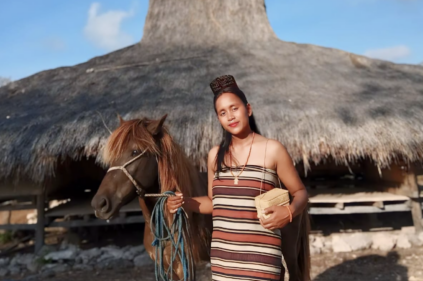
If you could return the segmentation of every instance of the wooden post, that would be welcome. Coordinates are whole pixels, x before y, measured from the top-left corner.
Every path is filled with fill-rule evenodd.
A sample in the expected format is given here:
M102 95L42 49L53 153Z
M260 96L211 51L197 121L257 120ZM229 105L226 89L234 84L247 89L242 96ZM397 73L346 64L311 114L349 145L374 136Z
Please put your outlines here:
M37 224L35 230L36 231L35 236L35 253L38 253L41 249L44 244L44 230L45 216L44 218L45 213L44 211L45 205L44 198L44 194L42 191L41 194L37 195Z
M422 209L420 200L420 196L419 187L417 182L417 178L415 174L414 170L411 165L407 172L406 181L412 192L413 195L411 199L411 209L413 222L415 229L416 233L422 232L423 230L422 215Z

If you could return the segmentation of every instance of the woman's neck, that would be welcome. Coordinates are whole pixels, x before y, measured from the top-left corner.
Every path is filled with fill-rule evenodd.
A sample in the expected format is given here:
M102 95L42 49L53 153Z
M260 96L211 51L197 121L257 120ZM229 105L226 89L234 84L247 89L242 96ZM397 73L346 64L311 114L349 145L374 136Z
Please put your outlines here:
M235 147L240 147L249 146L251 145L251 141L253 137L254 132L250 129L247 130L237 135L232 135L232 146Z

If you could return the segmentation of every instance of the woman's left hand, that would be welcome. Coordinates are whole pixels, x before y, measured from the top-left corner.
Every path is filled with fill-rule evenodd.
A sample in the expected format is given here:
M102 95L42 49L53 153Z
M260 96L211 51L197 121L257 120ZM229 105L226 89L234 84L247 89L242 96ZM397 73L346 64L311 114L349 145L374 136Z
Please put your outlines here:
M284 227L286 225L290 222L290 214L286 206L274 206L267 208L264 210L264 214L270 214L270 217L266 218L262 217L260 218L260 222L263 227L267 229L272 230Z

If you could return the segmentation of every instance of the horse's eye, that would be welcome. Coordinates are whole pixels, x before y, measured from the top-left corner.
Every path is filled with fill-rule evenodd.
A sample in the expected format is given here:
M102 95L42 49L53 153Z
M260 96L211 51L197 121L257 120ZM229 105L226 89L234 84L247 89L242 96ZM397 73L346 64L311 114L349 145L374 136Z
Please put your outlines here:
M137 150L133 150L131 155L134 156L138 155L139 153L139 151Z

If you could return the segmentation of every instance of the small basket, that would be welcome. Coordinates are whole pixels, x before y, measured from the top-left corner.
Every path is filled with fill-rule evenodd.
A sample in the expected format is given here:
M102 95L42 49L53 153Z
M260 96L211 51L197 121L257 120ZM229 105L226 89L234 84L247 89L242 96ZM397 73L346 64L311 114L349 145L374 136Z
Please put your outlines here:
M289 191L284 189L278 188L274 188L269 191L255 197L255 203L257 210L257 214L258 218L262 217L266 219L271 216L269 215L271 214L266 215L261 213L263 212L261 211L272 206L282 206L289 205L290 203Z

